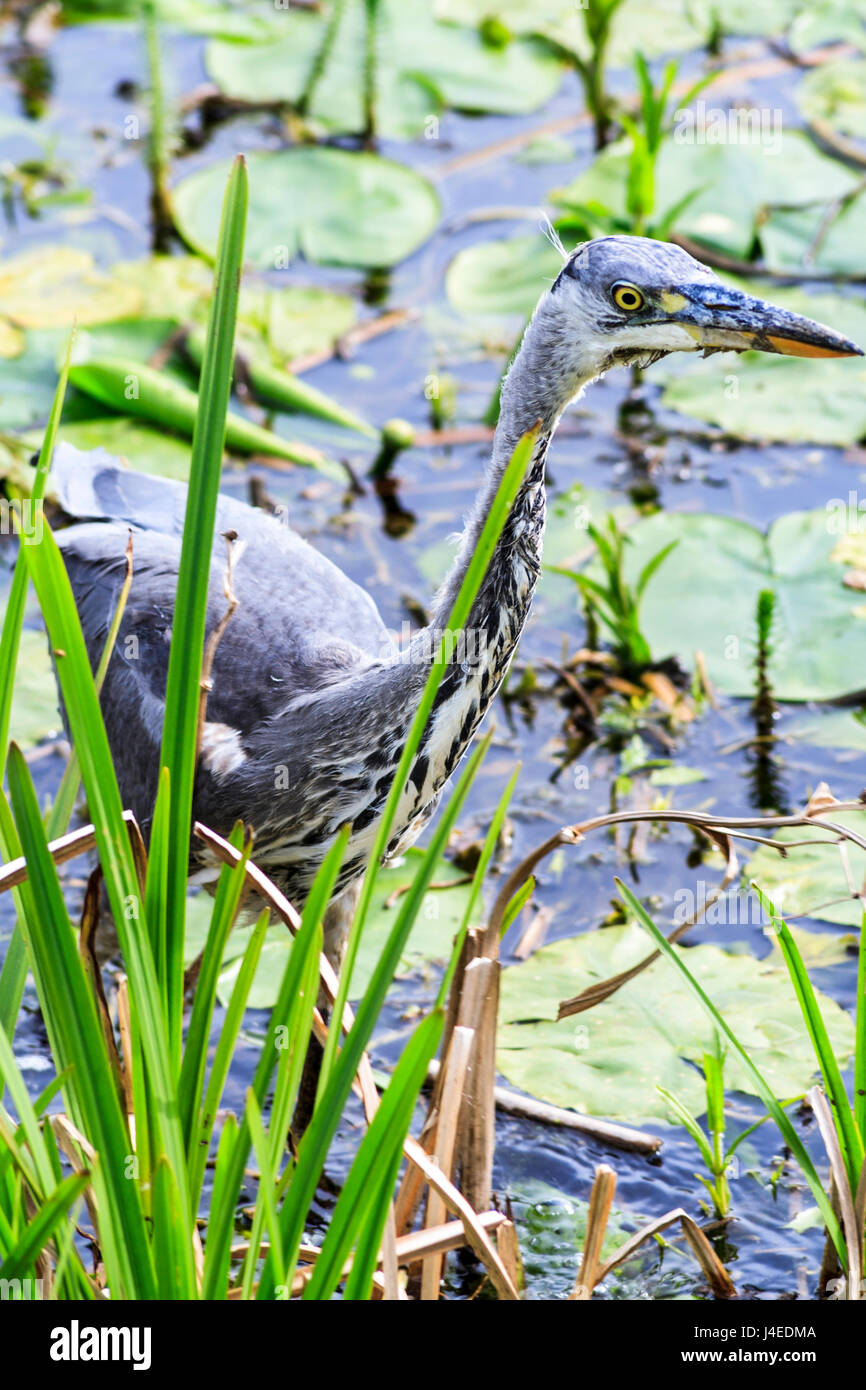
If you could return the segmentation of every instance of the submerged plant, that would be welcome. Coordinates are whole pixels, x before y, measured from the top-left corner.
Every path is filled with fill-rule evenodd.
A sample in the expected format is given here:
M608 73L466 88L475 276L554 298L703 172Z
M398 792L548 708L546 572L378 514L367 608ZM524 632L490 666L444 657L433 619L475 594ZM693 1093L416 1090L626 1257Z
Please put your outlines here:
M614 516L610 513L601 529L591 524L586 528L595 545L605 577L603 583L584 573L554 566L550 567L554 572L565 575L577 584L584 598L589 622L601 622L614 638L617 657L625 670L639 670L650 665L653 659L649 644L640 627L640 605L648 583L678 542L671 541L652 557L643 568L633 586L625 578L625 548L631 539L619 527Z

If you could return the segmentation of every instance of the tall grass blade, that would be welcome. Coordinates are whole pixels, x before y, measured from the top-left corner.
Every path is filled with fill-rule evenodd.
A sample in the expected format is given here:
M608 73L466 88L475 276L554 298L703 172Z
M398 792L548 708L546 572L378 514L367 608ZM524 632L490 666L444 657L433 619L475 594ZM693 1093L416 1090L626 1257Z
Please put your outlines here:
M749 1075L759 1095L798 1162L818 1206L843 1267L847 1269L847 1254L841 1228L810 1157L790 1119L786 1114L760 1071L739 1042L727 1023L689 970L683 959L651 919L642 905L631 891L620 879L615 878L618 891L629 909L651 937L655 946L676 968L716 1028L727 1038Z
M403 1052L357 1154L336 1205L314 1272L304 1291L305 1300L330 1299L340 1281L343 1265L359 1236L363 1247L357 1252L346 1292L346 1298L368 1299L384 1228L384 1222L402 1157L403 1144L427 1069L441 1038L445 1013L438 1008L417 1028ZM370 1219L375 1211L376 1221Z
M183 634L183 640L171 643L165 703L161 764L169 769L171 784L167 862L167 972L169 1008L169 1040L177 1072L180 1063L186 890L202 658L216 511L232 373L234 339L248 199L248 182L245 161L239 155L232 166L224 200L217 253L215 290L210 309L190 467L190 476L173 622L174 634Z

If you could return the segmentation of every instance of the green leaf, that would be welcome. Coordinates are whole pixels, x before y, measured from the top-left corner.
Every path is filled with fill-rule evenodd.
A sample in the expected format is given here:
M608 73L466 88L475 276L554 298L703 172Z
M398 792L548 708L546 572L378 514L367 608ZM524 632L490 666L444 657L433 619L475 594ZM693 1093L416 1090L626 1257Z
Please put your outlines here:
M250 214L246 253L249 264L268 269L285 264L299 254L320 263L379 267L393 265L409 256L430 236L440 218L439 200L431 185L415 171L370 153L353 154L340 149L303 147L275 152L254 152L249 156ZM220 205L227 167L221 160L182 180L173 191L173 207L179 230L190 245L209 258L214 256Z
M866 619L857 594L843 584L846 566L838 549L842 521L827 509L784 515L774 522L766 535L747 523L723 516L661 512L638 521L629 531L631 543L624 554L625 581L633 583L646 561L673 538L680 541L675 556L658 570L642 601L640 627L656 660L676 655L688 669L693 665L695 650L703 651L711 679L720 691L745 697L754 691L754 613L758 594L766 588L775 591L778 605L768 676L777 699L795 701L832 699L866 687ZM543 576L541 598L547 597L547 577ZM856 636L861 624L865 635L861 643Z
M485 44L477 30L436 22L429 0L379 0L373 12L374 98L376 129L382 135L405 138L422 133L429 118L445 105L468 111L519 114L536 109L553 96L561 80L562 63L547 46L523 39L498 50ZM366 60L368 11L364 0L343 0L332 42L328 40L329 16L296 12L284 16L281 37L255 43L211 42L205 57L208 73L227 96L244 101L305 103L305 117L329 132L363 134L366 129Z
M655 220L664 220L669 210L695 189L700 190L682 211L676 228L679 232L743 259L750 260L756 235L762 235L763 213L768 206L804 205L843 197L857 187L857 176L838 161L821 154L807 137L798 131L777 129L771 124L754 140L732 137L726 126L724 139L714 144L707 139L667 137L660 146L655 172L658 199L654 212ZM570 184L550 195L566 211L597 202L618 217L626 217L631 144L628 138L610 146ZM682 128L682 136L699 136L701 131ZM720 116L728 120L728 112L719 105Z
M201 673L211 556L233 362L233 346L247 207L248 187L245 163L240 157L234 162L225 192L217 257L215 291L210 312L193 441L189 485L173 624L175 632L183 632L185 641L172 643L169 660L160 764L169 771L171 789L167 836L167 938L168 1024L174 1056L179 1064L181 1040L184 922Z
M712 1046L713 1029L687 984L659 960L603 1003L585 1014L555 1022L559 1001L635 964L647 954L646 937L635 924L607 927L543 947L526 962L503 970L497 1058L500 1071L515 1085L551 1103L630 1122L665 1119L669 1112L655 1088L662 1085L695 1115L705 1110L705 1082L694 1066ZM784 967L743 954L729 954L713 944L674 948L712 998L778 1095L802 1094L815 1072L815 1057ZM845 1011L824 995L818 996L839 1061L844 1062L852 1049L853 1027ZM728 1089L758 1094L752 1078L732 1052L725 1063Z
M866 140L866 58L849 58L823 64L808 72L799 85L797 91L798 105L807 120L825 122L842 135Z

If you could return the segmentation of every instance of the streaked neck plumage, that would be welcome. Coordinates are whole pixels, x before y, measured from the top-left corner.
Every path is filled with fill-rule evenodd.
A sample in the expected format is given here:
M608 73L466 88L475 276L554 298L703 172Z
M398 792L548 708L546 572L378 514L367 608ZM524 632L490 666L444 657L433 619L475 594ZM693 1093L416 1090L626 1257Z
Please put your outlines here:
M462 654L470 659L453 661L444 677L413 776L420 805L442 786L460 759L506 673L529 612L540 570L546 507L544 476L547 448L564 408L598 372L598 365L582 356L552 291L540 301L502 388L499 422L494 436L491 464L464 531L457 558L436 598L432 627L416 635L412 645L419 653L435 649L430 636L444 629L515 445L527 431L538 429L533 455L516 499L502 531L467 623Z

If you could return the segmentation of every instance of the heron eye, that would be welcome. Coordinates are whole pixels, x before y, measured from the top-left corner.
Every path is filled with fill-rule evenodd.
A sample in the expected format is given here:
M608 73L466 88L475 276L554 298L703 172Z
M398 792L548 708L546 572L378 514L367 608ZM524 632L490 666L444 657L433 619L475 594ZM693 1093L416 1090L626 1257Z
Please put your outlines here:
M612 296L615 304L624 311L632 312L641 308L644 303L644 296L635 286L621 281L612 287Z

